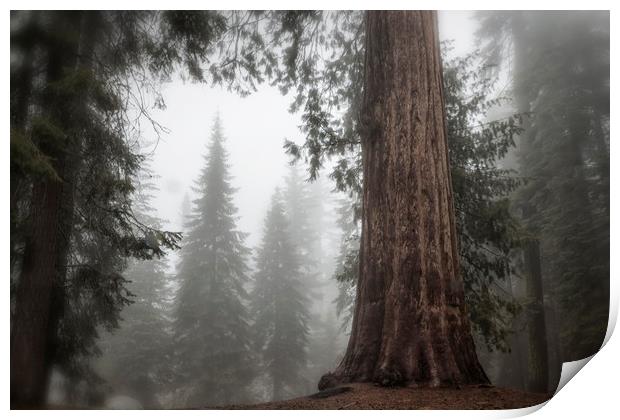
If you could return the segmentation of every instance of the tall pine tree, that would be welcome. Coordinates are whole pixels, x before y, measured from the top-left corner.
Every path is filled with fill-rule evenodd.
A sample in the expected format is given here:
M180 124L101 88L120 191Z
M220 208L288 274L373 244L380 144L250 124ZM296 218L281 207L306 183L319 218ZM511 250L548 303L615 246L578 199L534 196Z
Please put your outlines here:
M261 366L272 385L272 400L280 400L298 392L302 381L300 373L306 364L306 351L307 341L308 301L302 292L302 274L299 254L293 242L281 195L277 190L272 199L271 207L266 217L263 240L257 254L257 269L254 288L252 292L252 309L255 319L256 344L262 360Z
M248 315L244 302L247 296L245 286L247 279L247 258L249 251L244 244L245 234L236 229L237 210L233 202L234 189L231 185L221 121L218 115L214 121L206 162L195 188L197 194L187 226L188 231L185 243L180 253L178 272L180 286L176 301L175 340L178 373L180 382L186 384L185 405L201 405L228 404L246 399L246 387L252 378Z

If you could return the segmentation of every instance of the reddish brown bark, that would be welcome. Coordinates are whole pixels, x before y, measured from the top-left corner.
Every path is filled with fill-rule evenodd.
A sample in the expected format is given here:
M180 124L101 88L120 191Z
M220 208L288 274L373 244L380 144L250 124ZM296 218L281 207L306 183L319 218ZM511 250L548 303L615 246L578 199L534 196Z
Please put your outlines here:
M364 181L360 270L352 332L345 357L335 372L324 376L319 384L320 390L343 382L376 382L385 386L414 384L427 386L484 383L488 380L478 361L465 307L463 285L460 277L446 134L441 66L437 33L436 13L427 11L377 11L366 14L366 49L362 144Z

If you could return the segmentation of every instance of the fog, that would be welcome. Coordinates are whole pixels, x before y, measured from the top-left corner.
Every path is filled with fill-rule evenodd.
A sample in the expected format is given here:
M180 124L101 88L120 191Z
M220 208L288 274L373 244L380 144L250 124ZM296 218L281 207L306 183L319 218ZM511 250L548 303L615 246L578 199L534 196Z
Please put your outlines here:
M238 190L234 197L240 211L239 229L249 233L248 246L254 246L258 243L263 219L272 193L277 186L282 186L289 159L283 151L283 138L296 139L300 137L298 116L288 113L290 99L281 95L276 88L261 87L259 91L246 98L242 98L221 88L211 88L205 85L185 83L177 79L165 85L164 92L166 104L166 110L155 113L154 117L171 132L163 136L153 153L153 172L160 177L157 181L159 191L154 202L160 217L168 221L167 229L180 229L180 213L184 194L193 194L191 189L204 163L204 157L211 127L215 115L219 112L223 124L233 184Z

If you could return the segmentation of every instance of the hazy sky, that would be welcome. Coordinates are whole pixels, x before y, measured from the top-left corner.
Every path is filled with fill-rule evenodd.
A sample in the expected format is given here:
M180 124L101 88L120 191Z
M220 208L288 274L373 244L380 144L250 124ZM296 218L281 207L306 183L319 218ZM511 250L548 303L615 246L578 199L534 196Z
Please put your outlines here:
M290 99L281 95L277 89L267 86L261 86L258 92L244 98L220 88L211 88L204 85L185 83L179 79L163 85L163 93L167 107L164 111L158 111L153 114L158 122L170 130L160 141L153 155L152 170L160 177L157 182L160 189L153 203L160 217L168 221L165 227L171 230L180 230L180 217L181 205L185 192L191 193L191 188L204 163L204 156L214 115L219 111L223 124L234 187L238 188L235 198L240 213L239 228L250 234L247 245L256 246L260 240L263 219L272 193L277 186L282 186L287 169L288 158L284 153L282 146L285 138L300 142L304 139L298 128L300 121L299 116L290 114L288 110ZM471 12L449 12L439 13L440 33L441 39L455 39L453 54L460 55L472 49L474 25L470 18Z

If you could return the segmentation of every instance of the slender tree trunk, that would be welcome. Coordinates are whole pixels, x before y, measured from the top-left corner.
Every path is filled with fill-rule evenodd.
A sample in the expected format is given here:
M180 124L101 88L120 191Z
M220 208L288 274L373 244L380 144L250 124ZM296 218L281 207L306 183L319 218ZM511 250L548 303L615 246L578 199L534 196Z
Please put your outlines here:
M32 190L31 216L32 222L31 229L26 241L23 265L16 294L16 305L11 334L11 408L42 406L45 398L47 373L46 369L48 336L52 291L57 273L58 250L61 243L59 225L62 214L63 182L47 178L34 180ZM77 57L77 48L81 15L77 12L56 12L58 23L70 41L54 45L50 50L47 72L47 83L53 83L62 79L65 67L71 68ZM69 145L52 144L48 141L39 145L40 149L50 158L59 177L64 180L67 161L66 149ZM65 129L69 117L51 96L43 106L53 120L61 125L60 129Z
M528 385L527 389L534 392L548 392L548 377L549 371L547 341L547 332L545 316L544 298L542 280L539 244L537 240L529 240L526 244L524 250L525 275L527 280L526 291L528 302L528 333L529 337L528 368Z
M360 273L352 331L346 354L335 372L324 376L318 386L322 389L344 382L362 382L373 381L385 386L413 384L431 386L484 383L488 380L478 360L465 306L463 285L460 274L446 134L442 75L435 12L425 11L371 12L366 14L366 47L364 95L362 121L365 127L362 137L364 179Z

